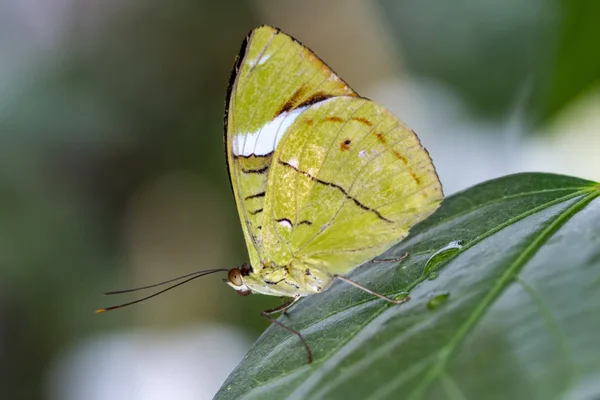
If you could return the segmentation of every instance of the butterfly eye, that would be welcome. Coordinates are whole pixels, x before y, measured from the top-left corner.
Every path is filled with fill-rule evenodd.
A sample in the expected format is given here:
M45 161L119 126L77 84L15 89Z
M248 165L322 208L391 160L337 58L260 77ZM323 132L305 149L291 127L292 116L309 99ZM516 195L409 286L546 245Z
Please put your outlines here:
M228 273L228 278L229 282L235 286L241 286L243 285L243 281L241 272L239 268L232 268Z

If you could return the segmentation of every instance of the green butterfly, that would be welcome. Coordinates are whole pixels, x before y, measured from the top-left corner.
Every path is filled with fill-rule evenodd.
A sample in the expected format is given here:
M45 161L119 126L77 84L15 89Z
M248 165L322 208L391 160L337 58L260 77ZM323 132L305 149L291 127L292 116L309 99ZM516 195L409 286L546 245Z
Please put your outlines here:
M309 363L313 360L310 348L299 332L271 318L270 314L284 311L302 297L326 290L336 278L393 303L405 301L392 299L372 291L343 276L365 262L380 254L407 236L410 228L434 212L443 199L441 184L428 154L415 134L385 108L357 94L309 49L291 37L270 26L262 26L252 31L247 37L235 62L228 91L224 121L227 166L251 262L238 268L200 271L161 284L184 278L188 279L143 299L99 310L103 312L139 302L196 278L213 272L228 271L227 283L242 295L257 293L292 298L286 303L261 315L298 336L307 350ZM115 294L158 286L151 286L108 293Z
M291 37L270 26L262 26L252 31L245 40L234 66L226 103L225 122L225 142L229 174L250 258L250 264L230 270L227 283L244 296L252 292L293 298L292 302L271 311L282 311L300 297L324 291L337 278L385 251L405 237L411 227L435 211L443 198L442 188L431 159L415 134L385 108L357 94L309 49Z

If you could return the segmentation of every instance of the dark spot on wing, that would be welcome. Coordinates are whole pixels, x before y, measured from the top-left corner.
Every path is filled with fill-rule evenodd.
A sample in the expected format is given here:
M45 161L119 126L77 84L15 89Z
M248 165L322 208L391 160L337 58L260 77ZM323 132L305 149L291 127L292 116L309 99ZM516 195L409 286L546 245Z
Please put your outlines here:
M340 117L336 116L330 116L325 118L324 117L324 121L335 122L340 123L344 122L344 119Z
M340 143L340 147L342 151L346 151L349 150L351 142L351 140L350 139L346 139Z
M414 171L410 170L410 174L418 186L419 185L421 184L421 179L418 177Z
M282 222L286 222L291 226L293 226L292 222L288 219L286 218L282 218L280 219L276 219L276 222L280 223Z
M265 197L266 193L265 191L251 195L245 197L245 200L248 200L256 198Z
M398 152L395 150L394 149L393 154L406 165L408 162L407 158L403 156Z
M249 214L254 215L258 214L262 212L263 212L263 208L258 209L253 211L250 211Z
M246 174L262 174L266 172L269 168L269 165L259 169L243 169L242 167L241 171Z
M323 101L332 97L334 97L331 95L321 91L317 91L308 98L301 103L297 105L293 108L299 108L312 105L313 104Z
M352 117L351 120L359 122L370 127L373 126L373 123L366 119L367 118L361 117Z
M294 224L292 221L287 218L282 218L274 220L279 223L282 222L287 222L290 226L294 226ZM307 220L303 220L295 224L297 226L305 224L306 225L312 225L312 222L311 222Z
M267 158L273 155L274 151L270 151L272 152L262 155L257 155L253 153L249 155L237 155L233 154L233 158L236 159L243 159L262 158Z
M299 107L296 105L305 94L306 88L305 86L302 86L296 90L289 100L288 100L275 112L274 118L281 114L292 110Z
M386 142L385 135L381 133L377 132L375 132L375 134L378 140L379 141L383 144L387 143Z

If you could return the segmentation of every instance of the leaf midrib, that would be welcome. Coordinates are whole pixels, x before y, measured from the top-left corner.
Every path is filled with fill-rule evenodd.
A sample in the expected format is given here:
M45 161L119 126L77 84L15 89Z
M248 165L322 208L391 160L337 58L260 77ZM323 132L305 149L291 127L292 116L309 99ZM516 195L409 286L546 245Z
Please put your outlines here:
M505 222L491 229L463 246L463 248L456 253L456 256L471 247L504 228L520 220L552 206L590 192L594 188L584 187L578 187L579 191L567 195L540 205L532 209L511 218ZM437 222L436 225L440 224L469 213L476 209L504 200L508 198L521 197L552 191L572 190L576 188L558 188L547 190L527 192L504 197L480 204L466 212L459 215L454 215L450 218ZM359 325L355 331L346 338L341 345L336 348L321 360L327 360L335 353L345 346L352 338L374 319L388 308L383 306L380 310L373 312L372 317L366 320L364 324ZM367 299L353 304L317 320L312 322L311 325L322 322L333 315L372 301L379 301L376 299ZM427 278L422 276L402 291L410 291ZM282 374L269 380L269 383L286 376L290 374ZM299 387L287 397L293 396L295 392L296 394ZM448 259L443 263L446 264L452 259ZM319 365L324 363L320 361Z
M444 368L448 360L466 336L483 316L488 308L489 309L504 290L513 280L522 269L526 263L537 251L544 242L548 239L566 222L581 209L600 194L594 191L559 214L557 218L548 225L526 248L521 254L502 275L494 286L477 306L466 321L459 328L457 332L443 348L439 350L438 362L434 365L409 397L409 399L417 399L421 398L430 383L444 372ZM577 194L589 193L588 189Z

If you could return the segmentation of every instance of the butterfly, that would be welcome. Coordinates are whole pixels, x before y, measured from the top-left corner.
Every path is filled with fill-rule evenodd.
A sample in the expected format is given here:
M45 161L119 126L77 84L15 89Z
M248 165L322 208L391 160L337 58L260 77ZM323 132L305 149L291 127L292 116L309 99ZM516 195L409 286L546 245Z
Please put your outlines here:
M249 263L236 268L201 271L181 277L190 280L213 272L228 271L226 283L242 295L257 293L292 299L280 306L262 313L264 317L298 336L307 350L309 364L312 360L311 349L298 331L270 317L274 313L283 312L302 297L324 292L336 278L393 303L406 301L389 298L373 291L344 276L363 263L372 259L406 237L411 227L426 218L437 209L443 198L442 187L429 155L413 132L384 107L359 95L310 50L295 39L274 27L262 26L255 29L247 36L235 61L228 87L224 120L227 167L249 255ZM106 311L122 305L99 310ZM137 289L109 293L129 292Z
M411 227L435 212L443 198L442 187L430 157L415 134L383 106L360 96L309 49L290 36L273 27L261 25L248 35L235 62L227 95L225 117L225 143L228 171L251 263L229 270L227 283L241 294L257 293L293 298L289 303L270 311L283 311L301 297L322 292L337 278L373 293L343 276L365 262L380 254L404 238Z

